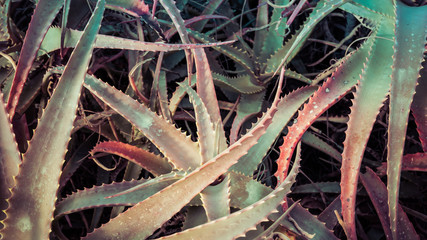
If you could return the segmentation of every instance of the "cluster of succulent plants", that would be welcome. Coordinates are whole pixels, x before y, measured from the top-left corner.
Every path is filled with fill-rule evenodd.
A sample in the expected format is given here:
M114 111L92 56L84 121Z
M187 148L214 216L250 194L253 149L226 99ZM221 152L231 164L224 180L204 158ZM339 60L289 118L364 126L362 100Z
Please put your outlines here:
M377 0L312 0L207 1L75 0L45 0L19 1L1 0L0 19L0 231L1 239L267 239L382 239L417 239L426 237L425 183L427 138L427 74L423 66L427 33L427 5L421 1Z

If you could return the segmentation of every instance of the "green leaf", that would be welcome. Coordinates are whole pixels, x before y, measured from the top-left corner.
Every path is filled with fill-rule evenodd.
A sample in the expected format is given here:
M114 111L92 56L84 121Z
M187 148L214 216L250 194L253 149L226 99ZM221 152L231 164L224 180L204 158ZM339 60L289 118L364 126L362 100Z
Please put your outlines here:
M396 22L394 50L391 80L390 101L390 110L389 117L387 157L387 184L391 230L393 239L397 239L397 209L399 192L400 176L402 164L402 158L410 108L421 66L423 59L424 47L426 43L427 31L427 6L421 7L409 7L398 1L396 3Z
M40 121L23 159L19 174L16 179L16 185L12 191L12 196L9 201L10 206L7 212L8 218L4 221L5 227L1 232L4 239L47 239L49 235L57 188L65 153L72 129L82 85L87 68L92 54L93 44L103 16L105 1L99 0L93 14L76 48L72 54L61 78Z

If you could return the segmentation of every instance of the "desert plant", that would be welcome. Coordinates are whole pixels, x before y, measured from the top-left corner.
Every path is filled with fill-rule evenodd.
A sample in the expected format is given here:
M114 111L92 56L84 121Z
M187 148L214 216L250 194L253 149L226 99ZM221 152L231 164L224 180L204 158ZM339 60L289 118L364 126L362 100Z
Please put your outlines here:
M163 226L184 208L183 231L162 238L197 239L232 239L242 236L251 239L286 237L293 234L315 239L332 239L336 237L331 230L339 220L349 239L356 239L355 210L356 190L359 176L379 216L387 239L418 238L416 231L398 202L399 179L402 170L425 171L424 153L403 156L403 143L411 104L421 142L425 152L425 99L421 94L425 87L425 81L418 81L427 33L425 7L409 7L398 1L377 1L322 0L317 3L301 27L287 36L291 23L305 1L292 5L294 1L259 1L253 28L241 28L234 20L244 16L227 11L221 16L212 14L227 2L211 1L198 17L183 21L182 7L169 0L160 0L161 11L150 13L148 4L138 0L118 1L98 0L84 31L73 30L81 23L76 18L80 1L38 1L19 53L18 65L13 66L21 32L9 16L10 2L6 0L2 5L1 34L2 44L6 45L2 66L6 69L16 68L14 75L5 71L0 110L0 148L2 229L0 233L4 239L28 239L65 238L60 222L71 214L95 208L85 239L140 239L160 237L155 231ZM338 8L355 17L369 32L357 49L347 54L328 70L312 80L287 67L301 50L317 24L326 16ZM291 188L299 171L301 150L300 140L342 162L340 187L341 199L337 198L317 217L285 196L290 193L298 193L334 187L333 183L318 183ZM64 156L72 133L82 128L89 129L108 140L78 149L111 174L98 169L96 183L101 184L64 196L65 185L82 164L80 155ZM387 189L375 172L368 168L363 174L359 174L364 151L379 110L389 95L390 105L388 129ZM321 115L353 90L354 97L342 154L307 130ZM255 180L252 175L262 161L284 129L287 133L281 146L277 172L277 185L274 190ZM117 71L113 61L124 56L128 62L129 84L111 86L99 78L113 78ZM239 133L247 119L261 111L270 83L277 83L277 89L270 107L242 137ZM25 134L28 129L25 117L29 107L39 95L41 117L27 146ZM102 17L110 14L125 22L133 22L122 29L124 37L108 35L111 25ZM177 128L179 113L184 120L190 118L186 111L176 112L180 105L194 112L195 127L188 127L190 137ZM285 76L309 85L293 90L284 97L280 97ZM82 91L99 112L87 116L79 106L83 104ZM112 167L101 160L106 155L115 155L130 161ZM61 59L65 66L55 66L46 63L47 53ZM93 48L121 50L106 58L94 52ZM207 19L218 19L224 23L217 27L207 28ZM51 24L62 7L61 28ZM234 104L219 101L219 92L238 102ZM224 56L233 63L232 70L222 67ZM105 207L113 207L110 216L100 220ZM172 80L178 85L169 100L168 95ZM295 9L288 21L281 9ZM297 152L292 170L287 172L295 148ZM226 122L234 111L235 116L229 132ZM248 44L244 37L254 31L253 42ZM219 41L211 35L225 33L226 37ZM145 34L140 21L145 21L149 34ZM182 43L172 44L176 32ZM221 117L221 109L229 110L228 117ZM333 74L318 87L319 82L329 74ZM261 221L268 221L272 226L262 226ZM57 74L61 76L57 82L51 81ZM96 74L101 68L106 74ZM51 95L50 85L56 85ZM157 42L143 41L146 37ZM138 180L142 170L145 177ZM188 95L189 102L181 101ZM339 216L342 207L343 221ZM185 57L185 65L180 64Z

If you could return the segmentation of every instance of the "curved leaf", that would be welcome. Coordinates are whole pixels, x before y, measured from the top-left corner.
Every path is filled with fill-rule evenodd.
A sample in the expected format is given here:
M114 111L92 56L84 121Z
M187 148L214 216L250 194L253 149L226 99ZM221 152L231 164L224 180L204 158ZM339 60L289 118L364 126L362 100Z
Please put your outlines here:
M91 57L94 41L103 16L105 1L99 0L95 9L76 48L72 54L61 78L40 121L23 159L19 174L16 179L16 185L12 191L12 196L9 201L11 207L6 211L8 218L4 221L5 227L1 233L5 239L47 239L49 235L57 188L64 157L73 124L83 81Z

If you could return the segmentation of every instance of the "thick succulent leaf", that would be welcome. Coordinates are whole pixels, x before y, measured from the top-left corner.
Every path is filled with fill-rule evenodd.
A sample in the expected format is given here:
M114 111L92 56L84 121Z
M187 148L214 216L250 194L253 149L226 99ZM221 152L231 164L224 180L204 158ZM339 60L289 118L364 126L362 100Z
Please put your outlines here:
M169 104L169 108L172 116L174 115L179 105L179 104L186 95L187 93L184 87L178 86L178 87L175 91L170 99ZM196 85L195 76L196 75L192 75L191 84L190 86L193 87ZM188 80L188 78L186 78L183 82L182 80L182 85L189 85Z
M197 130L198 138L199 145L202 158L202 164L208 161L214 157L218 153L215 153L215 134L214 127L209 114L204 103L200 98L196 92L186 84L178 84L186 90L190 98L190 100L193 104L194 109L195 113Z
M250 176L245 175L230 170L231 185L230 190L230 205L235 208L242 209L247 207L253 204L261 199L273 191L271 188L266 186L255 180Z
M294 114L298 109L313 93L316 89L316 87L307 87L301 88L290 93L280 100L278 106L278 110L274 116L271 125L267 128L267 132L263 135L255 146L249 150L248 154L240 158L238 163L232 166L231 170L242 173L248 176L252 176L258 165L271 147L275 140L279 135Z
M8 11L9 13L10 0L7 0L0 4L0 41L9 41L10 37L8 26L8 20L9 16Z
M230 144L236 142L239 136L240 131L242 127L243 123L251 117L260 112L262 108L262 105L266 91L263 91L258 93L249 95L245 94L241 95L240 100L237 106L236 115L233 121L232 126L230 132Z
M377 21L381 18L380 14L369 9L361 5L356 3L352 1L340 6L340 9L352 14L358 18L366 27L373 28L372 23ZM390 18L395 18L393 17L392 17L390 14ZM385 3L388 4L390 3Z
M403 210L400 204L396 205L396 211L398 216L396 224L397 229L395 237L393 236L392 229L390 225L390 222L387 204L387 191L386 187L379 177L370 168L366 168L366 173L360 175L361 181L369 195L370 198L376 210L384 231L387 239L399 239L403 240L408 239L420 239L416 232L412 224L409 220L406 214Z
M258 2L257 13L256 18L255 27L258 31L255 31L253 47L254 56L260 56L261 52L262 52L262 48L268 36L267 34L268 30L268 29L263 26L268 25L269 18L268 13L269 8L268 4L261 4L265 2L263 1L265 0L259 0ZM255 64L257 64L261 61L256 61Z
M419 78L418 83L411 107L412 113L414 117L416 123L420 141L422 145L424 152L427 152L427 107L425 103L427 102L427 94L425 94L427 91L427 61L423 62L423 67L421 71L421 78Z
M265 90L265 86L254 84L254 80L250 80L253 78L251 75L242 74L244 75L239 75L235 77L231 77L225 76L221 74L213 72L212 75L216 85L222 88L224 88L231 91L236 91L243 94L253 94L258 93Z
M3 95L0 91L0 221L6 217L3 212L7 207L8 205L6 201L10 196L10 189L15 186L15 182L14 177L18 175L19 167L21 160L13 132L11 124L3 102ZM0 229L2 228L2 224L0 222Z
M296 53L302 46L309 35L314 29L315 25L327 15L345 3L350 0L320 0L317 4L310 16L304 23L303 29L296 35L295 39L292 43L291 47L286 51L286 55L283 56L280 63L276 69L271 69L277 72L280 67L288 62L289 62L291 56L294 56Z
M112 141L107 142L102 142L98 144L92 149L90 153L94 156L96 152L101 152L113 154L117 155L126 159L138 165L157 176L163 174L170 172L172 169L170 165L167 160L159 156L147 151L132 145L120 142Z
M288 133L284 138L284 142L281 147L281 151L278 161L277 159L278 169L275 175L281 181L288 168L285 164L288 158L292 158L293 150L303 134L316 119L321 114L340 99L356 84L370 50L373 43L373 38L367 40L359 49L344 58L334 72L318 90L313 95L309 100L309 102L305 105L303 110L299 111L296 121L289 129Z
M401 166L401 171L418 171L427 172L427 154L425 153L416 153L414 154L408 154L403 156ZM385 175L387 170L387 164L385 161L381 166L377 168L377 173L381 175Z
M321 214L318 215L318 219L323 222L324 222L326 227L330 229L332 229L338 224L338 220L336 214L335 216L335 211L337 211L340 215L341 211L341 205L342 207L340 196L339 196L335 198L335 200L330 203L327 208L324 209Z
M375 13L378 14L386 16L390 18L394 18L395 14L393 1L389 0L353 0L353 4L358 5ZM377 20L382 16L378 16L377 19L373 19L373 20Z
M217 111L218 118L219 118L215 129L212 121L212 117L207 109L205 104L195 91L187 85L180 84L186 90L193 104L196 117L196 123L198 135L198 139L202 160L202 164L208 161L217 155L221 151L227 148L225 135L223 130L219 114L219 110L215 96L215 101L217 110L214 109L210 111ZM229 214L229 205L228 190L229 192L228 176L225 180L215 186L208 186L205 190L201 192L201 198L205 208L207 216L209 221L225 216ZM203 94L210 94L204 90L199 91ZM198 78L198 82L205 80L201 78ZM219 138L223 140L220 143L217 139ZM198 72L201 70L199 65ZM202 86L207 87L203 83ZM214 91L212 83L212 90ZM219 130L221 127L222 131Z
M323 222L319 221L316 216L311 213L306 209L299 204L301 203L295 203L296 205L289 214L288 217L281 220L281 225L290 230L307 239L322 240L326 240L337 239L337 238L330 229L327 228ZM279 213L271 215L269 219L275 220L284 213L282 207L279 207ZM287 203L289 204L293 204L292 200L288 198Z
M230 191L230 178L227 173L223 180L219 184L212 186L207 187L200 193L200 197L206 212L207 218L208 221L212 221L219 218L226 216L230 214L230 197L229 199Z
M396 1L396 19L395 40L391 81L390 100L390 109L389 118L387 156L387 180L388 200L392 234L394 239L397 239L397 209L401 168L401 164L411 102L414 95L420 68L427 36L427 6L419 7L410 7L405 5L399 1Z
M140 51L157 51L164 52L181 50L197 48L210 47L217 45L226 44L230 44L234 42L234 40L219 43L197 44L172 44L157 42L144 42L136 40L129 39L106 35L98 34L96 40L95 44L95 48L122 49ZM55 27L51 27L48 31L44 40L42 43L38 52L38 56L60 49L60 44L61 28ZM64 48L72 48L76 46L76 44L82 33L81 31L70 29L65 30Z
M230 58L234 61L240 65L245 69L247 74L251 75L255 80L257 78L256 77L253 71L255 70L253 61L247 52L238 48L231 46L223 45L225 46L215 46L213 47L214 49ZM204 34L188 29L188 32L190 36L194 38L203 43L211 43L215 42L215 40L209 37Z
M87 76L83 85L99 98L109 105L113 109L143 132L145 136L153 142L165 156L176 168L186 170L190 168L195 168L201 164L201 158L197 145L172 125L143 105L118 90L99 80L92 76Z
M268 111L258 125L237 142L211 160L195 170L182 179L173 184L147 199L139 203L87 236L87 239L115 239L146 238L156 229L169 219L202 190L227 171L230 166L237 162L238 159L248 151L265 132L266 127L271 123L271 119L276 111L280 92L278 90L272 108ZM283 70L282 72L279 85L280 90L283 82ZM124 225L128 226L125 231L119 226ZM161 210L163 214L159 216Z
M293 184L299 171L300 159L295 162L291 171L287 179L273 191L262 199L251 205L226 217L204 224L194 228L165 237L162 239L217 239L219 235L224 239L233 239L242 235L247 231L254 228L260 222L266 218L283 200Z
M73 124L83 81L91 56L94 41L103 16L105 1L99 0L93 14L86 27L83 35L72 55L40 121L23 159L19 174L16 179L16 185L12 192L12 196L9 201L11 207L6 211L8 218L4 221L5 227L2 232L4 239L47 239L49 234L58 183L65 153Z
M286 23L287 19L285 18L281 19L282 15L282 10L284 9L278 8L274 8L271 17L270 22L271 26L269 27L264 41L263 42L262 50L258 58L263 62L270 56L280 48L282 47L285 34L287 26ZM275 3L277 5L284 5L289 3L289 0L276 0Z
M213 130L215 131L218 136L218 147L214 144L213 146L217 151L215 155L219 153L218 150L223 151L227 146L227 142L221 117L217 99L212 74L206 54L203 49L194 49L193 52L195 61L197 81L197 92L205 106L208 113L210 117L212 124L216 125Z
M393 30L394 23L389 20L384 18L378 25L377 36L370 56L366 66L361 76L360 83L356 88L356 91L346 133L346 138L344 142L344 148L342 156L341 179L341 188L342 192L341 196L343 219L347 233L351 239L356 239L355 214L355 204L359 171L365 148L377 115L387 96L390 86L390 80L393 51L393 41L387 39L394 35Z
M140 202L156 193L180 179L184 177L186 173L180 172L173 172L175 173L165 174L153 179L146 179L118 182L96 186L88 189L80 190L68 196L57 204L54 215L56 219L66 214L69 214L87 209L98 207L117 206L131 206Z
M7 105L7 109L9 113L9 116L12 120L23 87L29 73L39 47L50 25L63 4L63 1L49 0L40 0L37 5L28 28L24 42L20 52L20 57L18 61L16 72L11 88Z

